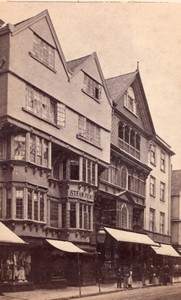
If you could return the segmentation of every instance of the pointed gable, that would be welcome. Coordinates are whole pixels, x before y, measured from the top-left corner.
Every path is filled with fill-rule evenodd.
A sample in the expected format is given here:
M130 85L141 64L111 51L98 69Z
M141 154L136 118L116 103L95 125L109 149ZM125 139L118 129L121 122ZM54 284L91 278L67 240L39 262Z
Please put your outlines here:
M61 47L59 41L52 23L51 19L47 10L45 10L35 16L18 23L11 27L12 35L13 36L26 29L29 28L35 33L42 38L53 47L57 49L60 58L62 62L64 68L67 75L68 77L68 70L66 61Z
M155 132L152 120L147 101L144 91L140 75L138 69L134 72L117 76L112 78L106 79L106 83L110 94L116 109L118 111L138 127L143 130L150 135L154 135ZM126 94L128 95L129 92L134 94L135 103L129 105L135 105L134 109L129 108L129 107L126 103Z
M103 73L97 56L96 52L95 52L90 55L85 56L77 59L72 60L68 62L67 63L70 73L71 71L72 77L72 78L81 71L85 72L88 75L100 84L102 85L109 103L111 105L112 105L109 92L107 87Z

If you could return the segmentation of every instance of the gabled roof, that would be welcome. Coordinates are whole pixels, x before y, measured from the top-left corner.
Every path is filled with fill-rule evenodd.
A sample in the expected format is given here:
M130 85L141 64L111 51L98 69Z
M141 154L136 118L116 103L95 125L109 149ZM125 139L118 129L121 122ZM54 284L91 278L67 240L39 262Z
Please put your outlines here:
M98 57L96 52L93 52L92 54L67 62L67 64L69 67L69 71L72 75L73 78L79 71L80 71L89 63L94 60L95 60L100 77L105 91L107 97L110 105L112 106L112 102L110 96L109 91L107 87L105 79L100 65Z
M126 90L131 84L134 80L138 71L137 71L130 73L121 75L114 77L106 79L107 87L108 85L109 92L113 101L116 102L117 102L119 98Z
M110 94L114 105L117 106L118 103L120 99L127 89L133 82L137 80L142 97L143 101L140 101L140 113L144 122L145 127L147 132L150 136L155 136L156 134L151 116L147 101L142 82L138 68L136 71L129 73L110 78L106 79L106 81L108 88Z
M32 25L37 22L44 18L46 18L46 20L48 24L50 30L56 46L61 60L64 67L66 73L69 78L67 64L61 47L57 36L55 30L48 12L48 10L45 10L35 16L27 19L18 23L13 26L9 26L12 34L13 35L17 34L23 30L24 30Z
M174 196L179 195L181 191L181 170L174 170L172 171L171 180L171 195Z
M73 73L75 72L76 68L79 68L82 64L83 66L84 62L92 55L86 55L86 56L75 59L67 62L68 67L70 72Z

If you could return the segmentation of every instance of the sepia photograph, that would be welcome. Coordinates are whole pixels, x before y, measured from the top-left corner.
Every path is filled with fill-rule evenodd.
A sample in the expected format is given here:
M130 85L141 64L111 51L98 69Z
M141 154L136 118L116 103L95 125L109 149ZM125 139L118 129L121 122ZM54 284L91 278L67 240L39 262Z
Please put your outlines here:
M0 299L13 300L67 300L71 299L104 300L125 300L129 299L146 300L180 300L181 283L181 120L181 2L149 2L37 1L0 1Z

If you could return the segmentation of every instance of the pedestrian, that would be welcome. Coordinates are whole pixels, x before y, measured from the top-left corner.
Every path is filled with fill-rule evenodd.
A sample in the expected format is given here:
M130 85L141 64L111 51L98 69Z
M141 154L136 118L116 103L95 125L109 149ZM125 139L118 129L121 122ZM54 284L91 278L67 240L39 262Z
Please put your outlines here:
M130 268L128 279L128 289L132 289L133 275L132 268Z
M126 266L124 267L123 268L123 287L124 289L128 289L128 277L130 276L130 272L128 267Z
M117 276L117 288L121 288L122 286L123 277L121 265L118 269L116 276Z

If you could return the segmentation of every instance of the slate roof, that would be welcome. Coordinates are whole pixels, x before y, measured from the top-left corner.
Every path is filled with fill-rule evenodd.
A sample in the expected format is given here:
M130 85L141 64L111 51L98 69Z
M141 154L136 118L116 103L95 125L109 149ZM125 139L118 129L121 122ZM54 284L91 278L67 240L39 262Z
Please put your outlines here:
M174 196L179 195L181 191L181 170L174 170L172 171L171 182L171 195Z
M69 69L72 73L74 72L76 68L84 63L84 61L86 61L88 57L92 56L90 55L86 55L88 56L81 57L67 62L68 67Z
M108 88L110 94L113 101L114 101L118 100L118 97L122 95L128 87L134 80L138 72L139 71L137 71L126 74L122 75L121 75L114 77L106 79L106 81Z

